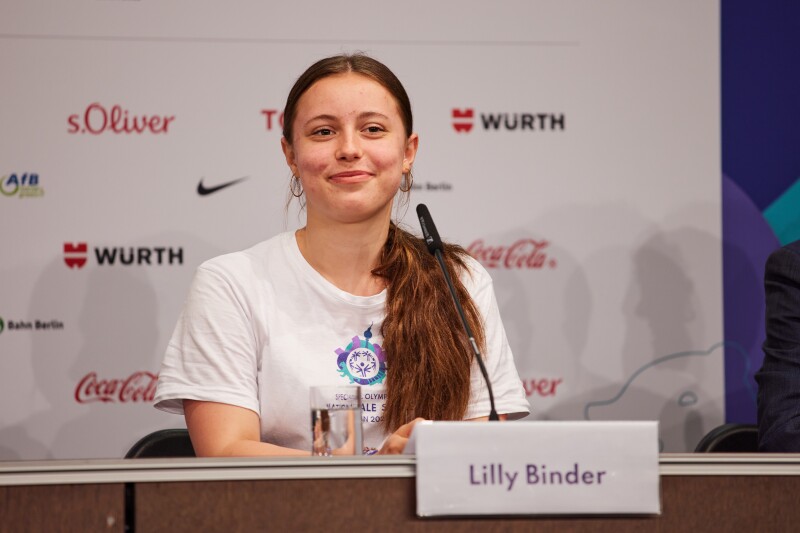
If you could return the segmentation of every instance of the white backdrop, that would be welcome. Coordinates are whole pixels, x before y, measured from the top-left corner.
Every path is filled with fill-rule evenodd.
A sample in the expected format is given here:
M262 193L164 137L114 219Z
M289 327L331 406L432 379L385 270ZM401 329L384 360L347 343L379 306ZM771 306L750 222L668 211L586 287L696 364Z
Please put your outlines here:
M407 2L390 6L350 0L333 3L214 2L209 0L36 2L5 0L0 7L0 70L4 78L0 109L0 219L6 240L0 259L0 459L119 457L141 436L154 429L184 425L181 418L156 411L149 403L159 363L197 265L209 257L245 247L303 222L295 206L285 213L289 173L280 151L277 115L295 78L314 60L342 51L363 50L388 64L405 84L412 100L420 143L411 208L404 221L416 232L412 206L427 203L444 238L466 245L491 271L517 365L537 419L659 419L664 451L692 450L701 435L724 420L722 337L719 93L719 7L716 2L615 0L611 1ZM207 196L196 193L199 181L209 187L238 178L247 179Z

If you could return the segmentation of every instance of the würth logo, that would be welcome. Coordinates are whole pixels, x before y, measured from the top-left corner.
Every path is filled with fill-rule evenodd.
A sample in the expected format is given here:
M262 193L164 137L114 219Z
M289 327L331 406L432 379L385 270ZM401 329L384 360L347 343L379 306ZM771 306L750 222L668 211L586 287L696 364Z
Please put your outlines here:
M64 243L64 260L66 265L70 268L81 268L87 263L87 245L84 241L80 243Z
M93 247L92 251L98 266L112 266L121 265L125 266L138 265L183 265L183 247L174 247L158 246L156 247ZM87 262L88 256L88 247L86 241L76 243L64 243L64 263L71 268L83 268Z
M473 127L474 114L474 110L470 108L463 109L453 108L452 113L453 127L455 131L460 133L463 132L467 133L471 131Z
M566 117L564 113L522 113L516 112L478 113L472 108L452 108L452 126L457 133L470 133L475 125L484 131L497 131L501 130L512 131L536 131L540 132L549 131L564 131L566 127ZM476 116L479 120L476 123Z

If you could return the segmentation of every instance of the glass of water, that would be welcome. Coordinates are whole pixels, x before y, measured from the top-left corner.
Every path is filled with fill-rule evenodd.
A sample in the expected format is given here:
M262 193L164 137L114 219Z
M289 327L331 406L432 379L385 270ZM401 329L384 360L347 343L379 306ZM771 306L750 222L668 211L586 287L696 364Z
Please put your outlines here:
M312 442L311 454L317 456L346 455L361 455L363 447L361 405L360 386L313 386L310 391Z

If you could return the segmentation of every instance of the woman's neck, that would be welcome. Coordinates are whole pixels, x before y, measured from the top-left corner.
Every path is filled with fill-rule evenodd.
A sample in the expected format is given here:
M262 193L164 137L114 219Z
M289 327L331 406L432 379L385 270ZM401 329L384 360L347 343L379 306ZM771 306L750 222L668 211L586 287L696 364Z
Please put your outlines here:
M341 290L357 296L369 296L377 294L385 288L385 279L374 275L370 272L379 265L382 252L388 236L390 222L388 218L384 222L376 223L374 221L350 224L338 224L320 223L310 218L306 227L296 231L296 239L301 253L309 264L326 279Z

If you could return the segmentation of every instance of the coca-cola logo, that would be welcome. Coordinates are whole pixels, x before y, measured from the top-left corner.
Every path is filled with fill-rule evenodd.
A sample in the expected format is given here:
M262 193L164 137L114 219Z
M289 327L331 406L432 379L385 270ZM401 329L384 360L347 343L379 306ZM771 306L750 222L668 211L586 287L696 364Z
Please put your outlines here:
M90 372L80 380L75 391L75 401L82 404L98 402L109 403L152 402L155 395L157 380L157 374L146 371L138 371L123 379L100 379L96 372Z
M88 133L94 135L99 135L107 132L117 134L166 134L170 125L175 119L175 115L157 115L135 114L118 105L114 105L108 108L99 103L93 102L82 113L69 115L68 120L68 134Z
M546 240L521 239L508 246L500 245L495 246L487 244L480 239L473 242L466 251L487 268L526 269L534 269L553 268L557 267L557 261L546 252L550 242Z

